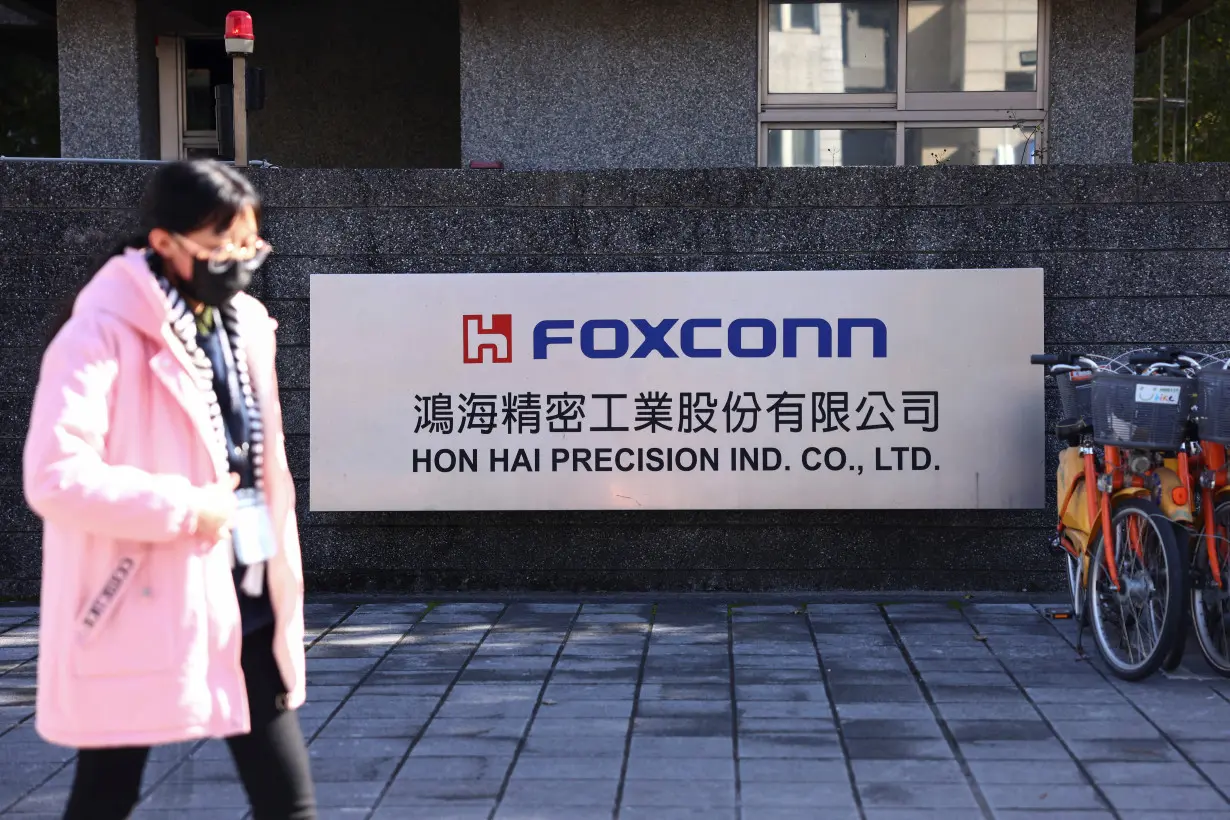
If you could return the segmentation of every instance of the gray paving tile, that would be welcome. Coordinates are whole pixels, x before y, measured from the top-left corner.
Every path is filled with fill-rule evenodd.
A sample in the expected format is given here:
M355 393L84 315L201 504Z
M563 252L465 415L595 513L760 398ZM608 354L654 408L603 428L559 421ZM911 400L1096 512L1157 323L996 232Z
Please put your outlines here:
M1205 741L1176 741L1178 746L1197 763L1223 763L1230 762L1230 744L1224 740L1218 741Z
M955 759L951 760L939 760L865 759L852 761L855 778L860 784L875 783L965 783L965 777Z
M538 716L530 726L529 736L534 738L583 736L594 735L626 735L630 724L627 718L603 718L595 717L582 720L566 717L555 717L553 712L544 709L540 711Z
M783 718L798 719L831 719L832 707L828 702L816 702L748 701L738 701L738 713L741 719L753 719L758 718L779 719ZM642 701L640 708L644 708L647 702ZM729 701L716 701L728 705Z
M621 804L620 818L644 818L644 820L735 820L737 811L733 808L721 808L711 807L700 809L668 807L649 805L644 806L632 805L625 801ZM743 816L748 817L746 809Z
M923 700L921 691L915 684L889 685L863 684L843 684L831 686L831 699L839 704L853 703L919 702Z
M611 701L589 700L578 700L561 702L555 701L544 701L540 708L538 720L547 719L561 720L592 719L619 719L625 722L631 718L634 702L631 698L624 700ZM641 713L645 713L644 709L647 703L643 701L641 705Z
M1062 759L1048 760L1029 760L1025 766L1016 758L971 760L967 763L976 781L981 784L1026 785L1084 785L1088 782L1078 766L1066 757Z
M495 815L495 820L610 820L614 807L592 806L579 806L565 805L559 806L530 803L515 803L507 802L501 804Z
M1010 720L1021 721L1042 721L1043 719L1032 705L1025 701L1017 702L998 701L989 703L973 702L945 702L936 704L939 712L946 721Z
M377 718L363 718L353 719L335 718L323 727L319 735L319 739L366 738L380 739L385 738L396 738L409 739L415 736L422 729L426 722L425 718L421 719Z
M1186 811L1220 811L1230 817L1230 803L1209 786L1176 786L1160 783L1155 783L1148 785L1108 785L1103 787L1103 791L1116 809L1138 811L1147 810L1172 812L1177 815Z
M546 736L530 736L525 742L522 753L554 755L567 753L578 756L594 756L599 757L620 756L624 753L626 745L626 736L621 734L607 734L602 735Z
M424 801L449 800L496 800L503 781L499 779L427 779L411 778L399 775L389 787L380 805L416 805Z
M687 808L707 807L726 808L734 806L736 801L735 781L733 777L719 780L686 778L672 779L644 779L628 777L625 781L622 802L630 805ZM747 790L744 786L744 799L746 804Z
M629 756L627 763L627 779L644 781L651 780L663 780L674 781L692 779L698 780L733 781L735 776L735 763L733 758L709 757L686 758L682 757L652 757L640 755Z
M528 716L521 718L458 718L438 717L427 724L422 741L439 737L517 739L523 736L530 724Z
M835 732L837 728L836 723L830 718L771 718L741 717L738 722L738 727L740 734L812 733L824 733Z
M732 739L728 737L710 737L672 736L658 737L633 734L630 753L636 756L659 757L668 757L675 756L733 758L734 750Z
M676 717L688 715L723 715L729 720L731 712L731 706L728 701L714 700L689 701L683 700L640 700L637 708L638 716L645 717Z
M488 757L480 756L469 756L431 757L419 754L417 749L405 762L398 775L398 780L422 781L437 780L503 780L512 762L512 755Z
M1044 761L1066 760L1070 759L1064 747L1057 738L1035 740L978 740L958 743L960 751L967 760L998 760L1027 761Z
M1087 762L1085 766L1091 777L1100 785L1138 785L1152 783L1170 786L1195 786L1202 787L1207 785L1199 772L1184 762L1180 763L1120 762ZM1230 775L1230 765L1227 765L1225 774ZM1214 782L1225 782L1214 777Z
M882 738L889 739L912 738L931 738L942 739L943 735L940 726L934 719L926 720L880 719L842 719L840 728L847 738Z
M495 757L513 754L519 743L518 739L506 738L483 738L479 739L459 737L436 736L431 738L424 738L415 746L414 753L429 757L461 756L466 757Z
M1182 762L1183 758L1170 742L1161 738L1156 739L1136 739L1128 741L1108 740L1086 740L1072 741L1068 744L1076 758L1086 762L1105 761ZM1214 759L1225 755L1225 744L1208 744L1207 751ZM1187 748L1188 744L1183 745L1190 754L1192 750ZM1201 759L1193 755L1195 760ZM1222 757L1229 761L1230 757Z
M793 783L816 782L850 784L849 770L846 761L840 757L827 759L794 757L790 758L754 758L742 757L739 762L740 777L743 783Z
M633 724L634 737L731 737L734 732L734 727L729 715L691 715L676 717L637 717Z
M804 807L760 806L745 806L740 816L745 820L816 820L817 814L814 810ZM854 806L847 807L826 807L823 814L824 820L861 820L861 816Z
M864 805L868 807L946 809L978 809L978 804L973 794L965 784L939 784L929 785L913 783L906 784L882 783L859 784L859 793Z
M500 806L522 804L528 806L542 805L547 806L568 806L613 807L619 782L618 776L595 779L528 779L514 775L510 782Z
M950 808L931 811L916 808L904 809L897 808L867 807L865 811L865 820L985 820L981 810L961 809L954 809Z
M841 720L934 720L932 708L924 702L895 702L891 703L840 703L834 704Z
M927 738L850 738L846 741L849 754L852 760L873 759L950 759L954 757L953 753L946 740Z
M1106 808L1092 787L1085 785L1027 784L1002 784L980 783L984 795L991 806L997 809L1023 809L1044 810L1051 809L1074 810L1102 810Z
M524 754L519 758L513 771L513 776L518 778L547 780L568 779L605 779L613 777L618 778L623 762L622 756L595 757L591 756L581 757L567 756L562 749L555 757L531 754Z
M1049 726L1041 720L1014 721L1010 720L947 720L948 728L959 743L983 741L1045 741L1055 737Z
M358 808L372 808L387 784L381 780L376 782L322 782L315 784L315 793L317 806L322 809Z
M248 808L248 798L237 781L229 784L215 783L178 784L170 788L163 786L153 791L143 802L144 806L155 809L214 809L225 808L244 809Z
M827 808L851 808L855 806L854 794L849 782L761 782L743 782L741 789L742 804L746 807L808 807L827 815Z
M1102 740L1121 741L1133 741L1143 739L1156 739L1162 737L1157 729L1140 717L1133 721L1126 720L1108 721L1055 721L1053 725L1056 733L1066 741Z
M632 701L636 691L635 682L627 683L587 684L559 683L554 681L548 685L543 697L544 701L563 703L581 700L593 700L610 702L627 700Z
M785 734L765 735L742 735L739 740L739 756L741 760L760 758L795 758L840 759L842 755L841 747L836 735Z
M381 806L371 816L371 820L437 820L487 820L496 802L489 800L431 800L425 799L413 805Z

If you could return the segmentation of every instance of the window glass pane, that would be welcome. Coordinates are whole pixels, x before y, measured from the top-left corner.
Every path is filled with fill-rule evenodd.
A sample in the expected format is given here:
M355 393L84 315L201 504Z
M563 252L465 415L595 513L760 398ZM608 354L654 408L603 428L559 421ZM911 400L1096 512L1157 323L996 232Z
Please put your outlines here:
M769 93L882 93L896 90L896 40L897 0L855 0L851 2L769 3L768 70Z
M231 63L221 39L200 40L189 39L185 41L185 91L186 131L212 131L216 129L214 86L231 83L233 77Z
M1032 91L1036 89L1036 69L1038 57L1038 0L909 0L906 51L906 88L911 92L1004 91Z
M894 129L770 129L768 135L768 167L852 166L857 165L894 165L896 156L896 134Z
M1021 127L973 127L905 128L905 161L907 165L926 166L943 164L964 165L1006 165L1035 164L1036 129L1032 126Z

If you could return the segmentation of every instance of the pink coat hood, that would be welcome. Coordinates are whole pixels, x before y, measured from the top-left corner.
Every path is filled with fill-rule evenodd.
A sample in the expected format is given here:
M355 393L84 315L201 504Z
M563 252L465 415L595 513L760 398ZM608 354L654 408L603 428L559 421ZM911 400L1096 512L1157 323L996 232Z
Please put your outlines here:
M168 326L166 300L139 251L111 259L79 294L71 318L44 354L24 452L24 489L28 504L44 521L36 729L48 742L79 748L158 744L246 733L251 726L240 657L242 631L232 575L230 542L208 543L195 535L199 488L226 478L226 463L209 445L212 435L206 402L196 387L191 362ZM293 484L287 464L275 369L275 322L257 300L242 294L235 300L266 433L265 491L281 547L266 572L276 619L274 652L294 709L304 702L303 586Z

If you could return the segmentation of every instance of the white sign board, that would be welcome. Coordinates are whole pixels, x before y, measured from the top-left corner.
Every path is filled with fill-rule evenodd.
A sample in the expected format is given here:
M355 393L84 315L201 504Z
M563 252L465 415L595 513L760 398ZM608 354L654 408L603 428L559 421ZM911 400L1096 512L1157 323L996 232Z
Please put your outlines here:
M669 273L314 275L311 281L311 509L321 511L666 509L921 509L1037 508L1043 505L1044 416L1041 374L1028 357L1043 350L1043 274L1041 269Z

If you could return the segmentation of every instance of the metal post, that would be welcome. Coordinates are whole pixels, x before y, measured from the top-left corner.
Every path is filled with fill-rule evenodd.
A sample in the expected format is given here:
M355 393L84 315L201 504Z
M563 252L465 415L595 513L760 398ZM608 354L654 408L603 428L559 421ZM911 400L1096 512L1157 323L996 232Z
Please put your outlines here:
M246 56L236 54L233 58L233 106L235 154L234 163L236 167L246 167L248 163L248 135L246 109Z
M1186 26L1186 54L1184 108L1184 135L1183 158L1184 163L1189 162L1189 148L1190 116L1191 99L1190 88L1192 21L1189 17Z
M1163 162L1164 126L1165 96L1165 81L1166 35L1162 36L1160 46L1158 101L1158 163Z

